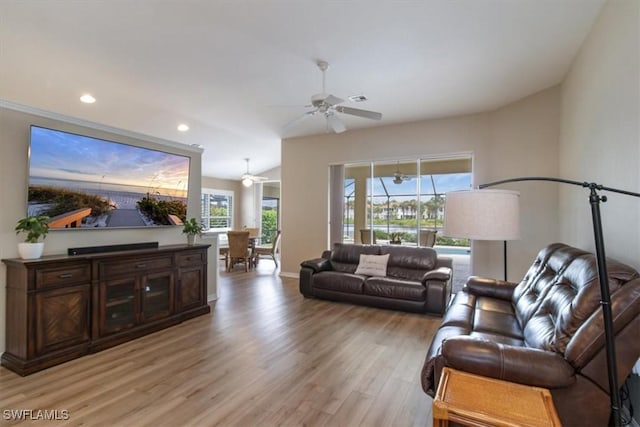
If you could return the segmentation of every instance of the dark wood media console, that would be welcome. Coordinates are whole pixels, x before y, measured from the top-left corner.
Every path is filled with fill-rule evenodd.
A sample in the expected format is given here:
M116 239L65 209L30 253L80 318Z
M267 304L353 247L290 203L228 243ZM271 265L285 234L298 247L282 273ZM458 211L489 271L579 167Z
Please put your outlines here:
M1 358L1 364L21 375L27 375L90 353L102 350L178 323L190 318L211 312L207 300L207 250L210 245L172 245L151 249L69 256L46 256L37 260L3 259L7 269L6 290L6 349Z

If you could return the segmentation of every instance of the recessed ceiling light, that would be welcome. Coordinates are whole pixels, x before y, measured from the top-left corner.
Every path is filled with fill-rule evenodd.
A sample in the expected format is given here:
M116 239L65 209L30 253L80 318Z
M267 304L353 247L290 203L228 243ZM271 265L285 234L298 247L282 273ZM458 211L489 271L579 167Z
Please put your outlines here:
M81 102L90 104L96 102L96 99L90 94L85 94L80 97Z
M185 124L179 124L177 128L178 131L185 132L189 130L189 126Z

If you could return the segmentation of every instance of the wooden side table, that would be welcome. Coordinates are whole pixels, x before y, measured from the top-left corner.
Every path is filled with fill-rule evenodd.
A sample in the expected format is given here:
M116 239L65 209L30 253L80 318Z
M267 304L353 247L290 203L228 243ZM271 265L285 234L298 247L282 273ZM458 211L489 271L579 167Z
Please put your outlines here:
M542 388L523 385L471 374L444 367L433 405L433 427L447 427L450 421L467 426L481 427L488 426L506 427L525 426L537 427L550 426L561 426L549 390Z

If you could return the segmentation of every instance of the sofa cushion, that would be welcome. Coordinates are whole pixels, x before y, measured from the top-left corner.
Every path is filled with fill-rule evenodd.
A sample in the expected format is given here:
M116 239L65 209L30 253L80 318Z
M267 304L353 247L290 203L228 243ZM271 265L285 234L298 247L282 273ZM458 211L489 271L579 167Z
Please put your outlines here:
M331 290L350 293L362 294L362 290L365 276L358 275L347 273L342 273L331 271L324 271L314 275L314 286L320 289Z
M476 308L474 316L474 324L472 329L477 332L501 335L522 340L522 331L515 316L513 314L495 311L483 310Z
M443 317L441 326L451 326L462 327L467 330L471 330L474 316L476 297L465 292L458 292L454 297L446 312Z
M375 246L348 244L336 243L331 254L331 265L333 270L337 272L355 273L360 260L360 254L373 255L380 255L380 246Z
M511 337L499 334L487 332L479 332L475 331L467 335L476 339L484 340L511 346L521 347L525 346L524 340L517 338Z
M515 315L513 306L511 302L504 300L490 297L482 296L476 296L475 308L480 310L498 312L510 314L511 316Z
M380 250L381 253L390 255L387 267L387 275L396 278L417 281L421 281L425 273L436 268L437 262L437 252L431 248L393 246L383 246Z
M562 275L569 264L578 256L585 252L571 247L557 243L548 246L542 249L539 253L523 279L514 290L512 299L516 308L517 317L524 328L528 321L535 313L546 297L549 291L562 277Z
M383 277L387 275L387 267L389 256L388 254L384 255L371 255L361 254L360 257L358 266L355 272L355 274L371 276L378 276Z
M390 278L370 277L364 282L363 293L368 295L417 301L425 301L426 289L423 285L413 282Z

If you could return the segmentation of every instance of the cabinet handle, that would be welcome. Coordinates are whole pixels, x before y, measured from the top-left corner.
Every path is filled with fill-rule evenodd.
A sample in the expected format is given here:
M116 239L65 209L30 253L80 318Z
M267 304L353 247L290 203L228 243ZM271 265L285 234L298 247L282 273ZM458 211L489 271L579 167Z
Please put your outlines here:
M146 264L138 264L137 263L136 268L145 268L146 266Z
M60 274L59 277L61 279L67 279L72 277L74 275L71 273L62 273L64 274Z

